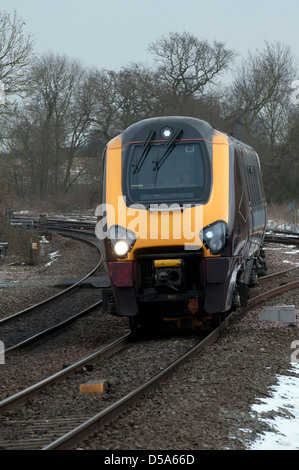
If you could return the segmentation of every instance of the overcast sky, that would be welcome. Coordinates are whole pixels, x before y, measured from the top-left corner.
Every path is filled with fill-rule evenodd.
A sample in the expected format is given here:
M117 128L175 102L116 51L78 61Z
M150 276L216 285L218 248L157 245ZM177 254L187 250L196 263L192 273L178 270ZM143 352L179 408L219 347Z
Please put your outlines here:
M151 2L136 0L0 0L0 9L10 13L16 10L25 23L24 31L33 35L35 42L35 52L40 53L50 51L65 54L69 57L79 59L84 65L117 70L131 62L144 62L151 64L152 58L147 52L148 43L170 32L189 32L201 39L205 39L211 42L215 40L222 42L245 58L249 50L262 49L265 41L274 42L278 41L290 47L299 63L299 0L151 0Z

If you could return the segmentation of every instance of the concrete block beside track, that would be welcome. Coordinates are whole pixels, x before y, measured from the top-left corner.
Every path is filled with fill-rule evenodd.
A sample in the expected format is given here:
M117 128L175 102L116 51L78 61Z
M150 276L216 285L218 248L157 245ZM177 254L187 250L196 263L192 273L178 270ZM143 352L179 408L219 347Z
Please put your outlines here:
M264 307L260 312L258 316L259 320L277 321L283 323L283 324L296 325L296 318L295 305L289 305L285 306L280 306Z
M80 393L84 394L85 393L90 394L95 393L99 393L103 394L107 392L108 388L108 382L105 378L105 380L100 379L98 380L94 380L89 382L85 384L81 384L80 387Z

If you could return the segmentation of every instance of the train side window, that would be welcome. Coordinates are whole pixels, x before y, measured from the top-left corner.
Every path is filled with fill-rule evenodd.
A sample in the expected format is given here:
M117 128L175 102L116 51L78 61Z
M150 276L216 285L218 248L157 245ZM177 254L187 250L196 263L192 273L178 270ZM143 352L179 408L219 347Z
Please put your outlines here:
M251 201L252 205L254 208L260 206L262 203L262 195L260 185L258 169L256 165L252 164L251 165L247 165L247 170L249 189L250 189Z
M235 172L236 178L238 185L242 187L242 180L240 164L240 159L241 157L238 151L235 148L235 156L234 160L235 164Z
M263 202L263 200L261 187L259 173L258 168L259 167L255 166L254 171L254 181L256 190L257 204L259 207Z
M244 147L239 147L237 155L238 155L238 161L240 173L240 180L242 187L246 187L246 191L249 203L253 206L253 196L252 185L249 177L248 168L248 156Z

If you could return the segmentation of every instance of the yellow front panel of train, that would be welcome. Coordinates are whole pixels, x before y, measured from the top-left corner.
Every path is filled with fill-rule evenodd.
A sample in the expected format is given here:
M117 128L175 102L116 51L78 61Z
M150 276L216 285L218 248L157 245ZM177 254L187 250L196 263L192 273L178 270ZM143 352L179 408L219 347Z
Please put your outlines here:
M137 240L132 251L128 255L127 259L134 259L134 251L142 248L166 246L183 246L186 250L190 249L195 250L203 248L204 255L210 255L202 244L199 235L202 228L218 220L228 222L229 212L229 145L227 136L215 130L213 141L212 187L208 204L188 207L181 211L177 204L172 203L163 210L146 210L141 206L127 207L125 198L122 192L122 148L121 135L111 141L107 149L106 182L106 198L107 226L119 225L133 231L137 236Z

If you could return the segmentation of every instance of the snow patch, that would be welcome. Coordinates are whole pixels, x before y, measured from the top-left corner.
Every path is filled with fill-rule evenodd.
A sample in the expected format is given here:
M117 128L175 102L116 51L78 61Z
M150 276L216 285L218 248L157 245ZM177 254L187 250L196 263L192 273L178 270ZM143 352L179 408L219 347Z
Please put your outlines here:
M259 404L252 405L251 409L259 415L259 419L271 426L274 431L270 431L263 434L250 445L249 450L299 450L299 364L292 363L290 373L295 374L291 376L277 375L278 381L276 386L271 387L270 391L273 392L271 397L266 399L261 399Z
M45 267L49 267L51 264L57 260L58 256L61 256L58 254L60 250L57 251L49 254L50 260L49 262L45 264Z

